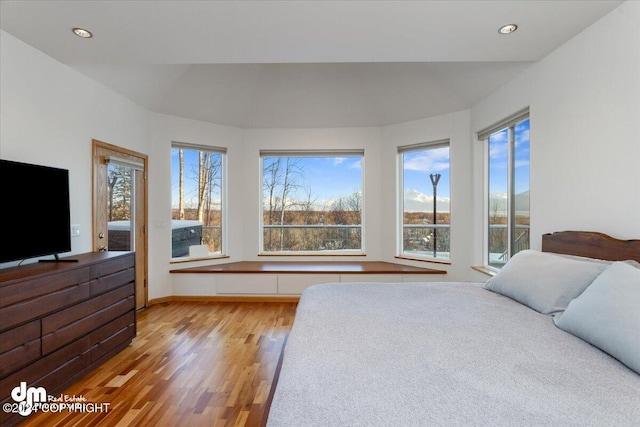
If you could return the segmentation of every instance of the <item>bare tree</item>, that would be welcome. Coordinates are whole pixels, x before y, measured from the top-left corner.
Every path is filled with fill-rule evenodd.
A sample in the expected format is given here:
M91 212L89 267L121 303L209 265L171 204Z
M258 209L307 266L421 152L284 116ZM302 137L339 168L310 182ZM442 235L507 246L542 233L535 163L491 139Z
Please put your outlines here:
M280 164L281 166L281 158L265 158L263 168L263 193L268 193L268 224L273 224L275 211L277 207L277 188L280 183L281 179Z
M267 224L270 225L274 224L275 211L278 204L277 188L281 179L280 165L281 167L281 158L264 158L263 162L263 195L268 193L268 209L267 213L268 217ZM264 246L270 250L272 249L273 233L273 228L268 228L267 234L265 237Z
M354 192L348 196L343 196L333 201L330 207L331 216L333 220L333 224L344 225L359 223L360 221L361 205L361 194L358 192Z
M204 199L207 192L207 177L205 167L207 153L199 150L198 154L199 158L198 165L198 184L197 207L197 217L198 221L202 222L203 218L204 204Z
M286 221L286 214L287 210L300 203L291 197L300 186L299 179L302 174L302 170L298 159L289 157L265 157L263 161L263 193L268 203L265 221L268 225L278 224L285 225ZM273 228L268 228L264 241L265 248L273 249ZM278 236L280 250L285 248L285 234L281 228Z
M109 170L108 184L108 193L109 197L108 210L108 215L109 221L114 221L114 189L116 184L118 180L118 176L111 170Z
M221 165L219 156L214 155L212 152L200 151L199 156L198 187L197 216L198 220L204 224L209 224L204 214L206 210L208 218L212 202L212 195L215 189L220 187L216 179L219 175Z
M331 204L330 208L330 212L333 224L338 225L343 225L347 223L346 209L346 205L345 201L343 197L339 197L338 199L334 200Z
M185 218L184 203L184 151L181 147L178 151L179 157L179 206L178 219L182 220Z
M289 195L296 190L299 186L297 178L302 175L302 170L299 164L299 159L287 157L285 162L284 179L282 186L280 217L280 225L285 225L285 213L289 205ZM285 246L285 233L281 231L280 238L280 250L284 250Z
M131 169L123 166L116 166L114 167L109 167L108 176L108 215L109 221L118 220L127 220L131 218L131 208L130 204L131 196Z
M216 189L221 190L221 157L213 154L210 156L210 160L207 165L208 187L207 201L206 205L209 219L206 224L211 225L210 216L215 202L213 198L214 193Z
M362 201L360 192L354 191L351 195L339 197L331 204L329 210L330 216L333 224L338 225L356 225L361 223L361 209ZM333 249L353 248L358 247L360 240L360 236L358 231L354 231L350 226L327 232L333 237L330 240L335 247Z
M346 202L347 207L348 211L352 213L351 218L352 223L360 223L361 219L362 205L362 196L360 191L354 191L351 195L347 197Z
M305 194L305 199L299 202L300 208L304 213L303 221L305 225L311 224L315 222L313 217L313 213L316 212L314 208L318 198L318 196L314 196L312 190L309 186L305 186L303 190Z
M291 204L289 200L290 194L300 187L298 179L302 174L302 170L299 164L299 160L294 158L286 158L284 174L284 179L282 185L281 199L280 222L281 226L285 224L285 213L287 209Z
M205 198L203 202L205 213L201 221L205 226L218 225L221 219L220 215L214 218L214 207L217 203L214 199L214 195L216 191L221 189L221 177L222 157L214 153L209 152L204 156L204 160L202 166L204 169L205 186L206 186ZM215 234L204 233L202 243L207 243L214 252L216 249L216 243ZM220 238L217 245L221 245L221 240Z

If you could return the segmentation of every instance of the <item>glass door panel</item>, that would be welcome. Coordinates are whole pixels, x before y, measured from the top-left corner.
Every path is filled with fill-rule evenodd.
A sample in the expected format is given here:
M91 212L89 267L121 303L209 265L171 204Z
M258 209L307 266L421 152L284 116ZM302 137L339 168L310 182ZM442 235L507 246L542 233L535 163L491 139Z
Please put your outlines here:
M132 203L135 199L131 197L134 191L134 180L132 180L133 169L128 167L111 164L108 165L107 185L108 189L107 208L108 230L108 250L117 251L135 251L135 243L134 220L134 214L135 210Z

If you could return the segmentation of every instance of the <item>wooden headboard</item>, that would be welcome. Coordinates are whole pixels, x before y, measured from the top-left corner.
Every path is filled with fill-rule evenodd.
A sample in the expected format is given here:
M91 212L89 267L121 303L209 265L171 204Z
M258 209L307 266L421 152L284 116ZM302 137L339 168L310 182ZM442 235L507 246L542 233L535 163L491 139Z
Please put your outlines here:
M640 240L620 240L602 233L581 231L564 231L542 235L542 252L549 252L580 256L613 261L632 260L640 262Z

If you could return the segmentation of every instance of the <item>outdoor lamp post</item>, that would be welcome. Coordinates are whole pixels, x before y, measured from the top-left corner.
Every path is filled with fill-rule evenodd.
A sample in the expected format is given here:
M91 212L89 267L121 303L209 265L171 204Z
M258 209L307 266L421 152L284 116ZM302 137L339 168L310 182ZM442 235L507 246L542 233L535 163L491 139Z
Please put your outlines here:
M430 178L433 186L433 222L434 226L433 231L433 257L436 258L437 254L437 249L436 251L437 243L437 230L436 209L436 205L437 187L441 174L430 174Z

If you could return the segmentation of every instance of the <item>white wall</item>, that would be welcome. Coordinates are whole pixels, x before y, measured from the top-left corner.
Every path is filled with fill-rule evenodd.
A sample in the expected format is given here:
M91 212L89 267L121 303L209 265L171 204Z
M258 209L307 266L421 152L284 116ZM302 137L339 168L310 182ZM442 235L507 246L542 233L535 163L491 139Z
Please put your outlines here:
M92 207L91 193L92 139L96 139L144 153L148 152L147 111L132 102L26 44L4 31L0 31L0 158L69 169L70 179L70 195L71 223L81 225L81 236L72 238L72 254L91 251Z
M561 230L587 230L603 232L619 238L638 238L640 234L640 87L640 2L626 2L472 108L471 130L475 132L525 107L530 105L531 132L531 222L532 248L540 249L542 234ZM482 144L476 143L474 147L474 218L476 263L482 262Z
M243 217L240 213L244 207L244 188L246 163L243 159L242 130L200 121L149 112L149 129L151 138L149 162L149 300L173 294L172 279L169 270L219 262L240 261L243 255L242 238L244 231ZM234 184L229 187L226 210L230 213L223 219L228 227L227 252L230 258L216 261L206 261L170 264L171 256L171 142L177 142L226 148L228 160L226 182Z

